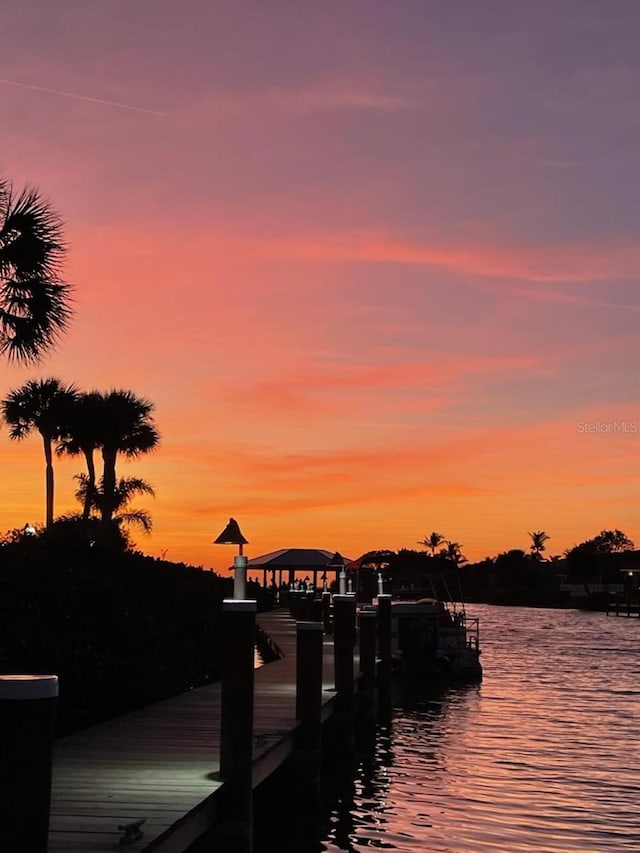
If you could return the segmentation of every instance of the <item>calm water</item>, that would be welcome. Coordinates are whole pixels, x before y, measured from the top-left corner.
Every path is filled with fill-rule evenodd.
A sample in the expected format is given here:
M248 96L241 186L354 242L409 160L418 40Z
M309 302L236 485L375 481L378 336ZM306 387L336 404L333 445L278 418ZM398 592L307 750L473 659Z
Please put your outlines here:
M410 689L394 692L391 715L359 749L345 778L328 781L317 840L292 839L289 848L305 853L381 847L399 851L532 853L640 851L640 621L574 611L504 608L475 605L468 612L481 617L484 681L480 686L452 689L436 694Z

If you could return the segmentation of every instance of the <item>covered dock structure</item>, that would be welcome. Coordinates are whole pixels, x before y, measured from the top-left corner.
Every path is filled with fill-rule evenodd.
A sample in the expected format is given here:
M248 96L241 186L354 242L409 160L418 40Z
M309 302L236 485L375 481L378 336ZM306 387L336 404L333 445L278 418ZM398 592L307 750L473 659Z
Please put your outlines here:
M332 582L337 582L339 573L350 560L336 551L308 548L284 548L248 560L247 571L248 577L254 572L262 573L262 585L280 588L284 584L291 585L302 574L316 590L319 586L329 588Z

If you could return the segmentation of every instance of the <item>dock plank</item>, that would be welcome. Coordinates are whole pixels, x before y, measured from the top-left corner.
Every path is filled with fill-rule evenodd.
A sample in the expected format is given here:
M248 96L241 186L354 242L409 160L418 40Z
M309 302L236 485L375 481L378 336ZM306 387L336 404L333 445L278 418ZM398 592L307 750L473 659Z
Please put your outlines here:
M215 683L154 704L56 741L54 747L49 853L96 853L117 848L123 832L117 828L141 817L146 818L143 837L124 848L135 853L179 853L199 837L215 816L216 795L223 783L218 780L220 727L220 683ZM258 615L258 624L283 652L284 657L255 670L253 785L258 785L286 759L293 749L295 728L296 626L286 611L278 610ZM323 669L323 719L329 717L335 697L333 690L333 645L325 638Z

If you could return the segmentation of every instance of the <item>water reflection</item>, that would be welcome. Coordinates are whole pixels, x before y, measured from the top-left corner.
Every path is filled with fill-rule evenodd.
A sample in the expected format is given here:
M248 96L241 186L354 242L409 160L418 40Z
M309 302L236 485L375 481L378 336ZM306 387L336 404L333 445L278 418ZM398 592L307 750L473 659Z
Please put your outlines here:
M615 853L639 850L640 732L636 723L640 696L640 621L615 620L598 613L478 607L484 632L483 661L485 676L482 685L438 689L410 682L395 684L391 695L379 697L377 721L359 724L351 741L344 738L324 760L322 787L315 819L307 811L301 838L281 827L277 838L257 837L256 852L282 848L300 853L358 851L371 847L438 853ZM275 792L280 799L289 796L281 786Z

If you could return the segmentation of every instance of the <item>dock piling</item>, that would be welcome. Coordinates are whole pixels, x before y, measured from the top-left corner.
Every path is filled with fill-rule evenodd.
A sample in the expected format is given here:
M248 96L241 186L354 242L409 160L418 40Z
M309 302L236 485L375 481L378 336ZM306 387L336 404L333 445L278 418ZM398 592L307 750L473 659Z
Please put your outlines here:
M342 711L350 712L353 706L354 684L354 671L355 609L355 596L346 594L344 595L335 595L333 600L334 614L334 651L335 685L337 696L337 703Z
M297 745L301 749L319 754L320 747L323 662L323 638L322 623L313 621L297 622L296 669L296 717L301 723Z
M46 853L48 846L49 818L51 795L52 747L55 731L55 715L58 693L58 678L54 675L2 675L0 679L0 849L5 853Z
M322 618L324 634L327 635L331 634L332 630L331 617L331 592L325 591L322 595L321 604L322 614Z
M391 603L392 599L390 594L379 594L377 598L378 632L378 648L382 672L385 676L390 671L391 661Z
M220 777L225 782L223 800L221 805L219 833L229 853L252 853L252 789L254 694L254 650L256 634L256 615L257 605L255 600L224 599L223 604L223 634L225 641L222 665L220 734Z

